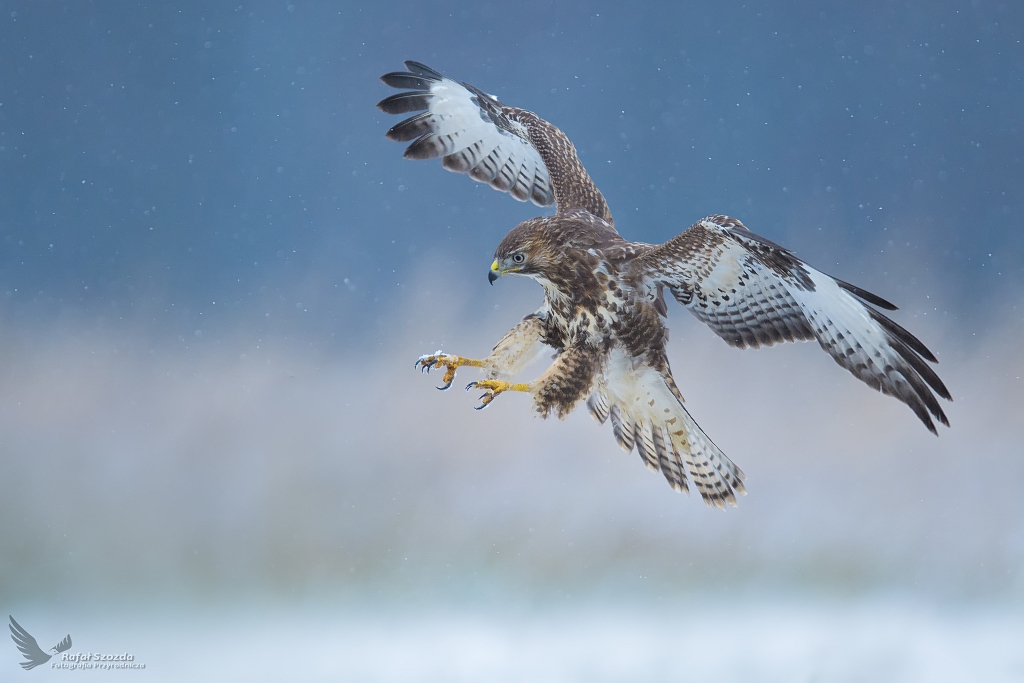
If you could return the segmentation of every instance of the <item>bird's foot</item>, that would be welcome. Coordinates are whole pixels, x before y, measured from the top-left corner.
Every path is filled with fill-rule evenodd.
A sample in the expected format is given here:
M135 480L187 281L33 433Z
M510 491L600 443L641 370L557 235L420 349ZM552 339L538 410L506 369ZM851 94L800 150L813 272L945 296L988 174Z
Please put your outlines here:
M530 392L529 385L522 383L511 383L500 380L490 379L472 382L466 387L466 392L476 388L483 389L485 393L480 397L481 405L476 407L476 410L481 410L491 403L498 395L506 391L515 391Z
M424 372L429 372L431 369L445 367L445 373L442 379L443 386L436 387L440 390L450 389L456 375L457 368L464 366L481 367L484 363L480 360L466 358L444 353L439 350L433 354L423 355L416 362L414 366Z

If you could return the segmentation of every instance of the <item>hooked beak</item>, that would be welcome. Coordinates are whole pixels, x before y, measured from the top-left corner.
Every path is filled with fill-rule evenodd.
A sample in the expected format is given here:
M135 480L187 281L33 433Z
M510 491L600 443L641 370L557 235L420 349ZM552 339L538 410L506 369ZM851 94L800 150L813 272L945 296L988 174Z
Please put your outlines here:
M502 273L500 272L499 267L498 261L496 258L492 263L488 275L489 284L493 285L494 281L500 277Z

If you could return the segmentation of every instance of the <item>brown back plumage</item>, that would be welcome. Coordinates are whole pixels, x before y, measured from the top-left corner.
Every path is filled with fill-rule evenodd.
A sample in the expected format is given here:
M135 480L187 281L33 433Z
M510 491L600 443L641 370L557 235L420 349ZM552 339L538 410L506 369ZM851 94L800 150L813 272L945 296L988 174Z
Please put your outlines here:
M531 112L510 107L504 107L511 116L526 126L532 145L539 153L550 173L556 200L557 214L567 214L578 209L584 210L613 226L614 222L611 213L603 196L594 183L579 159L573 144L560 129Z

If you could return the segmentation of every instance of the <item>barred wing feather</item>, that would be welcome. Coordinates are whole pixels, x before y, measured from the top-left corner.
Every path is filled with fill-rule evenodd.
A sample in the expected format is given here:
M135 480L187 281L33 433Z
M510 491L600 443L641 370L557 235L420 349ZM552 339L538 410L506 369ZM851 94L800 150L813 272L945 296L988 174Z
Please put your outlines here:
M948 390L928 363L938 361L922 342L870 305L891 310L896 308L884 299L813 269L785 249L751 232L736 219L711 215L641 258L645 276L668 288L677 300L731 345L742 348L815 338L837 363L870 386L907 404L930 431L938 433L932 418L945 425L949 423L935 395L952 401Z
M574 146L558 128L529 111L504 105L498 99L467 83L459 83L420 63L406 61L407 72L386 73L381 79L388 86L406 90L388 97L378 103L378 108L389 114L419 113L396 124L385 135L392 140L411 143L403 154L408 159L425 159L441 157L443 166L450 171L463 173L521 201L529 200L542 207L556 204L559 214L574 209L583 209L611 224L611 214L604 199L579 161Z
M490 95L454 81L423 65L411 61L405 63L410 72L389 73L382 77L383 82L395 88L411 88L411 92L403 92L384 99L377 106L386 113L396 114L427 110L393 126L387 133L388 138L397 141L413 141L403 155L411 159L426 159L441 156L445 168L454 172L467 173L475 180L487 183L499 191L508 192L519 201L530 200L542 207L555 203L548 172L539 154L531 145L526 127L501 113L503 105Z

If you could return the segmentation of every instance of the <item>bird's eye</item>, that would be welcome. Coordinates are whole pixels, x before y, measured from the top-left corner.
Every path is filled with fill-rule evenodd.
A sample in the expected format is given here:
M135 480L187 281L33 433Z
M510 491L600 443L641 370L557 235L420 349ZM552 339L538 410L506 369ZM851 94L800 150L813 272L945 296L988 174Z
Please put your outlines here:
M520 264L525 261L525 255L522 253L515 253L512 257L513 262Z

